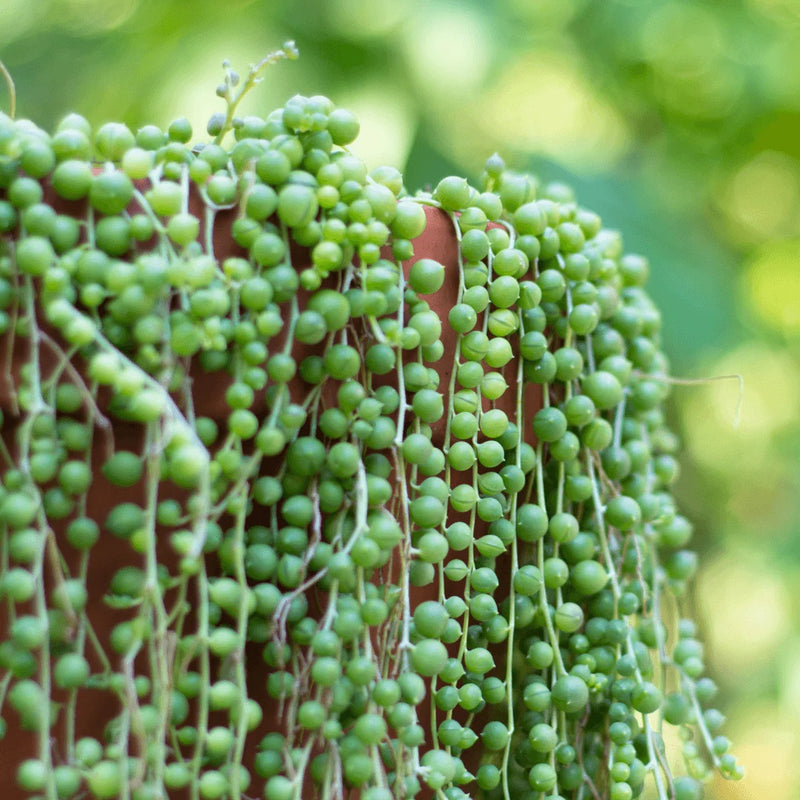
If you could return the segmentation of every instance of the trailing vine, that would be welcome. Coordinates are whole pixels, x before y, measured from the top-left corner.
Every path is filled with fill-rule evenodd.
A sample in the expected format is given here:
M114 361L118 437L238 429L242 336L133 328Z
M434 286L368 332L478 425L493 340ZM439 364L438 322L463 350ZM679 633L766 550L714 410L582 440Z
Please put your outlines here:
M671 381L659 337L660 315L644 289L650 267L561 185L543 185L490 157L480 187L450 176L429 193L409 194L396 168L368 169L348 148L360 130L355 116L323 97L294 97L264 118L235 114L265 65L297 55L291 42L251 69L243 85L229 66L218 92L227 108L208 123L209 142L196 145L187 120L134 132L117 122L96 129L73 113L50 135L29 121L0 116L0 324L4 368L0 558L3 640L0 644L0 732L32 731L35 749L15 767L18 786L45 798L246 798L524 798L624 800L649 794L662 800L696 800L712 770L739 779L699 640L683 599L697 559L687 547L693 530L669 491L678 474L678 443L663 415ZM451 257L432 257L423 234L438 224ZM82 712L106 711L105 730L83 734ZM684 755L679 772L664 747L667 727Z

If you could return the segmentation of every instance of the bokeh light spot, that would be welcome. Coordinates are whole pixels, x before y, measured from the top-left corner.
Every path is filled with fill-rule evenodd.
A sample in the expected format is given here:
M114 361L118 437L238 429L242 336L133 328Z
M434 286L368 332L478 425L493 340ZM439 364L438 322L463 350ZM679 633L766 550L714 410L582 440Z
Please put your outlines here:
M485 19L477 10L461 5L441 3L430 5L425 14L414 18L405 30L405 48L408 68L413 80L423 92L430 96L447 98L452 103L455 98L480 86L489 68L491 53L491 45Z
M788 155L772 151L765 151L752 158L734 173L722 190L720 204L732 234L743 244L758 242L779 235L790 235L800 230L800 163Z
M139 0L115 0L111 3L106 0L59 0L53 3L48 11L49 20L60 24L75 34L83 36L90 36L105 31L110 31L119 27L129 19L136 11L139 5Z
M565 27L587 5L586 0L577 0L567 3L562 0L537 0L533 3L529 0L506 0L508 7L518 17L522 17L531 24L537 26L536 33L543 26L551 30Z
M642 59L649 64L653 72L653 90L662 103L679 116L701 119L715 119L730 111L743 88L740 65L728 56L726 35L720 16L694 3L672 2L659 5L652 11L641 29L639 45Z
M2 9L0 13L0 44L12 42L25 35L35 24L41 20L44 13L44 0L3 0Z
M794 0L748 0L748 5L757 10L758 12L782 22L795 22L800 20L800 5Z
M492 89L475 107L474 124L492 141L502 148L513 148L549 157L571 167L589 172L610 168L624 154L630 143L628 130L623 119L580 69L575 58L561 53L543 51L534 55L525 55L511 64Z
M784 643L779 654L780 686L780 698L783 702L785 708L792 709L796 713L800 712L800 638L796 637Z
M800 240L774 242L769 244L760 250L744 273L743 284L744 298L766 324L788 336L800 335Z
M760 71L761 89L766 96L781 107L787 109L800 109L800 50L797 46L797 37L788 37L784 39L777 39L766 44L758 64ZM800 17L800 5L792 0L796 12Z
M326 0L322 7L330 25L339 34L349 39L380 37L390 33L407 17L409 3L399 3L392 0Z
M774 566L760 562L751 550L736 552L731 549L704 567L702 580L699 584L699 603L704 619L708 621L708 645L716 663L724 665L724 681L730 684L762 668L764 664L772 662L775 648L780 644L789 621L790 598L787 589L775 572Z
M724 38L717 18L707 10L694 4L673 2L658 6L650 15L642 29L640 44L645 58L659 71L672 75L684 77L695 77L708 71L724 50Z

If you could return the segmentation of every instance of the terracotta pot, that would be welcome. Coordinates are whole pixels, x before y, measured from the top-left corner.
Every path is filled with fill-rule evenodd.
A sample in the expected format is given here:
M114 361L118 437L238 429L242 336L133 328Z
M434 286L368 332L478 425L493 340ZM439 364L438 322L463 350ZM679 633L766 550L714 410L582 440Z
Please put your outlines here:
M447 313L458 298L458 245L450 216L439 210L426 207L427 229L415 242L415 258L434 258L445 265L447 278L441 291L425 299L443 320L444 357L433 366L439 375L441 388L449 385L457 335L447 325ZM90 595L87 613L100 640L106 643L111 629L130 613L113 609L103 602L111 577L120 566L142 562L126 543L104 533L91 553L87 582ZM113 431L97 430L92 457L96 476L88 495L87 514L102 523L110 509L121 502L144 502L142 485L123 490L109 484L98 470L107 454L108 436L113 436L115 449L140 450L142 443L142 427L113 419ZM248 691L264 708L264 722L259 730L249 735L244 764L251 763L257 743L266 732L280 730L283 724L278 704L267 695L265 687L268 670L261 656L262 645L251 645L247 652ZM4 715L10 728L1 746L0 782L5 800L28 797L14 788L16 767L25 759L36 756L36 736L18 728L16 714L11 711ZM104 726L121 710L110 702L111 694L86 689L79 691L76 737L90 735L101 739ZM196 359L190 364L196 413L224 422L228 411L219 374L205 374ZM10 391L10 379L28 359L28 340L17 339L12 350L12 362L3 369L7 380L0 382L0 407L4 413L3 438L10 448L15 441L20 418L15 416ZM217 259L242 254L231 238L232 213L221 213L216 220L213 238ZM517 364L514 360L503 370L510 389L496 405L514 418ZM54 523L54 531L67 561L67 568L74 573L80 556L64 539L64 524ZM528 383L523 391L527 420L541 407L540 387ZM55 762L63 764L63 718L51 732ZM412 604L438 596L436 585L412 589ZM301 402L310 388L297 376L290 385L292 400ZM509 564L501 559L496 566L501 580L498 601L510 581ZM0 640L6 637L8 624L6 604L0 611ZM445 421L433 425L434 442L443 445ZM321 352L320 346L296 346L295 353L298 359L312 352ZM280 456L263 463L262 474L278 471ZM335 405L335 384L323 394L323 407ZM479 754L477 746L465 752L465 762L474 768ZM501 672L506 644L495 646L496 661ZM249 795L260 794L261 780L254 773ZM163 562L174 566L175 559L167 547L163 547ZM301 269L304 253L294 252L295 264ZM529 424L524 431L527 442L534 443ZM263 416L265 409L262 393L257 410ZM0 342L0 353L8 351L5 336ZM448 587L454 593L463 592L463 586L455 585ZM487 526L480 522L475 536L481 535ZM64 701L64 696L54 691L53 700ZM75 366L82 375L85 365L76 362ZM300 292L301 308L308 294ZM216 568L216 561L209 560L209 570ZM100 663L94 658L92 668L99 669ZM52 589L52 575L47 576L48 586ZM427 709L422 719L430 718ZM412 261L405 264L406 274ZM108 399L100 398L101 407ZM78 205L71 208L78 214Z

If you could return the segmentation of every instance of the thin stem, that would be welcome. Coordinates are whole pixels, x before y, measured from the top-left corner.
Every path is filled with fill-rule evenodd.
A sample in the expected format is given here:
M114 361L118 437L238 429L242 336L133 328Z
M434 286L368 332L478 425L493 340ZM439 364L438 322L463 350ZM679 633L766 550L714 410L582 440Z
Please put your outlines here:
M266 67L284 59L295 60L299 54L294 41L287 41L282 48L271 52L257 64L250 66L248 75L240 90L234 94L233 90L238 83L238 75L229 69L227 61L223 65L226 69L225 83L221 85L219 94L226 100L227 106L225 119L218 133L214 139L214 144L220 144L228 132L232 130L237 107L247 93L263 79L259 75Z
M590 451L587 447L585 452L588 474L592 483L593 491L592 495L601 548L608 571L614 602L614 618L618 617L618 606L621 590L611 556L605 522L604 508L601 500L597 481L595 477L593 461ZM667 800L668 796L659 764L663 767L667 778L670 779L668 768L663 762L654 739L654 734L647 714L642 714L649 760L648 766L655 779L659 800ZM635 654L634 646L629 627L626 627L626 648L635 665L634 674L637 682L641 683L643 679Z
M16 113L16 87L12 75L3 62L0 59L0 73L5 81L8 90L9 98L9 117L14 120Z

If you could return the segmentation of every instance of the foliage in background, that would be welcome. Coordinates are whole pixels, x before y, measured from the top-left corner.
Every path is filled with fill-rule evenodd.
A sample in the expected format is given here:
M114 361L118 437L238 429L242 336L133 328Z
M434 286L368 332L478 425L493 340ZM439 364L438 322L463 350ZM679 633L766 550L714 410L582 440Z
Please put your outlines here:
M0 15L0 52L17 80L22 114L49 126L68 110L80 107L94 123L123 118L133 127L150 121L166 125L177 108L197 108L192 120L199 127L213 108L209 93L223 57L256 61L277 39L294 37L304 55L294 70L284 71L257 99L266 109L297 92L326 94L360 112L363 130L358 153L370 163L405 164L410 187L451 172L467 174L493 150L501 150L510 166L532 168L548 179L565 178L608 223L625 231L628 249L646 251L654 266L651 290L664 311L666 344L676 374L703 375L739 372L746 378L746 396L740 427L732 428L737 386L718 382L674 392L674 407L689 450L679 491L707 552L699 583L712 665L729 696L731 731L750 776L743 784L715 787L713 797L728 800L751 797L794 798L800 782L795 754L800 743L800 624L792 610L798 605L800 478L798 454L800 391L800 46L800 7L792 0L667 1L655 0L497 0L490 2L355 0L230 0L222 10L217 2L168 0L5 0Z

